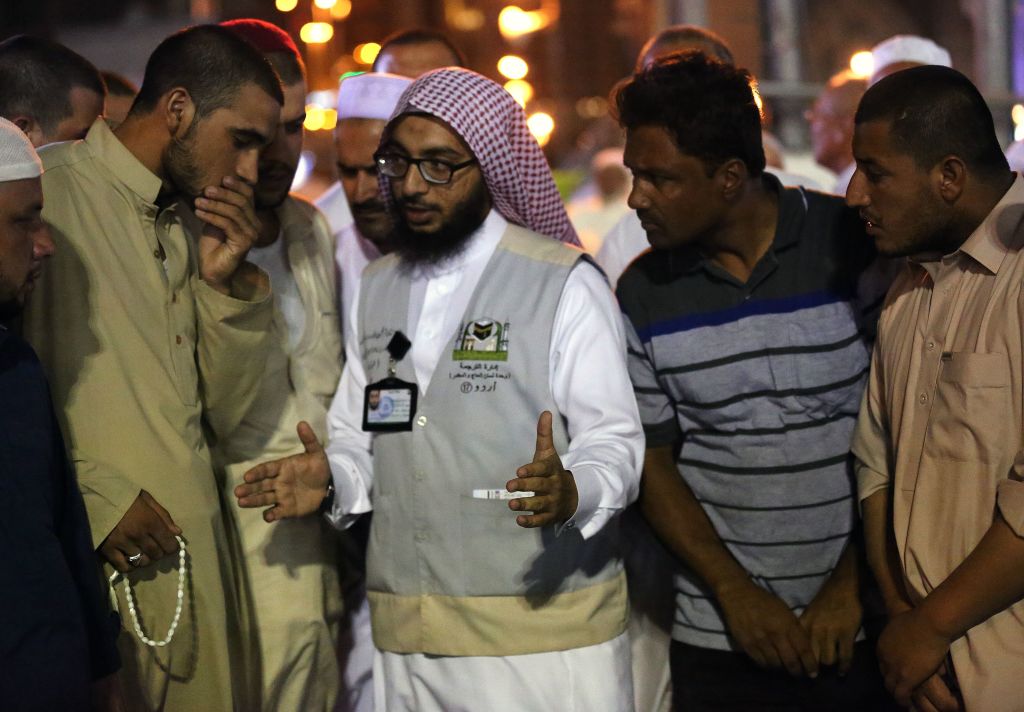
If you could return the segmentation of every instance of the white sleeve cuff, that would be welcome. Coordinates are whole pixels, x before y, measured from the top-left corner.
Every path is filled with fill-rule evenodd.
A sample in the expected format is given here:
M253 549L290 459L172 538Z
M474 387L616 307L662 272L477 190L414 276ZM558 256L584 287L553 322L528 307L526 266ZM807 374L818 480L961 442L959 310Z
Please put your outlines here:
M333 506L325 515L330 524L337 529L347 529L360 515L372 510L368 488L354 463L347 457L339 453L328 453L332 480L335 488L335 496Z

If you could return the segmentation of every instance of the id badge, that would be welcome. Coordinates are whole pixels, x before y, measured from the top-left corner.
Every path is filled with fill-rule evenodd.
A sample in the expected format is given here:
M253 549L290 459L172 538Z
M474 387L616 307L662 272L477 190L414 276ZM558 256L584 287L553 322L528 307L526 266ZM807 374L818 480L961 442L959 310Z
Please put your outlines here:
M370 432L399 432L412 430L412 422L416 412L418 388L416 384L406 382L394 377L390 377L366 386L364 393L364 402L362 430Z

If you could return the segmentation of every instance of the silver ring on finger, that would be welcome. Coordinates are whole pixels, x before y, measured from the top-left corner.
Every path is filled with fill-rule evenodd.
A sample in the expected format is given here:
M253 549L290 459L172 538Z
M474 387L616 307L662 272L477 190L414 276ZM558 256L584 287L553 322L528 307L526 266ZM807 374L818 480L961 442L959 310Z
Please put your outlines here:
M127 561L130 566L134 567L138 567L141 563L143 555L142 551L131 556L127 557Z

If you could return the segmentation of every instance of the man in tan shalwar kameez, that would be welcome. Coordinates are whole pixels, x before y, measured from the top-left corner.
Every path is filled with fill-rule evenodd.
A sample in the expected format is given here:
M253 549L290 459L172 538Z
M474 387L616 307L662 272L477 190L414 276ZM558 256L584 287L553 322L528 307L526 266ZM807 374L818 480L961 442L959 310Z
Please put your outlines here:
M116 587L121 619L122 680L130 710L249 710L246 693L255 686L235 638L241 611L233 578L232 547L221 508L206 439L229 435L249 407L263 370L272 314L267 275L243 260L257 233L252 196L259 152L275 133L283 98L277 74L255 49L223 28L204 26L181 31L161 43L148 62L142 89L127 120L114 133L99 119L83 141L56 145L44 152L46 210L59 253L25 316L25 331L47 369L85 500L96 548L105 562L104 573L122 572L133 586L142 628L152 640L162 640L173 620L178 591L176 534L186 543L188 567L181 621L169 646L151 648L140 643L131 621L122 583ZM182 229L178 200L192 201L205 228L193 247Z

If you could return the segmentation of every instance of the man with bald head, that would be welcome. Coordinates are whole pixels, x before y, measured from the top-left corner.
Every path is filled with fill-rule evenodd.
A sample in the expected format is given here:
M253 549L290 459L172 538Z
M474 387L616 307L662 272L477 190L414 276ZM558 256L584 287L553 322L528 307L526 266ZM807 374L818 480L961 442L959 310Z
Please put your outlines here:
M951 54L947 50L930 39L914 35L895 35L880 42L872 48L873 69L868 85L873 85L885 77L902 70L914 67L930 65L952 68Z
M843 196L855 169L852 150L853 118L859 101L867 86L866 81L853 75L848 69L832 76L825 88L804 116L809 124L813 154L816 162L836 174L835 193Z
M415 79L424 73L433 69L449 66L462 67L466 65L465 57L459 48L444 34L434 30L415 28L397 31L383 40L380 51L374 61L372 71L376 73L390 73Z

